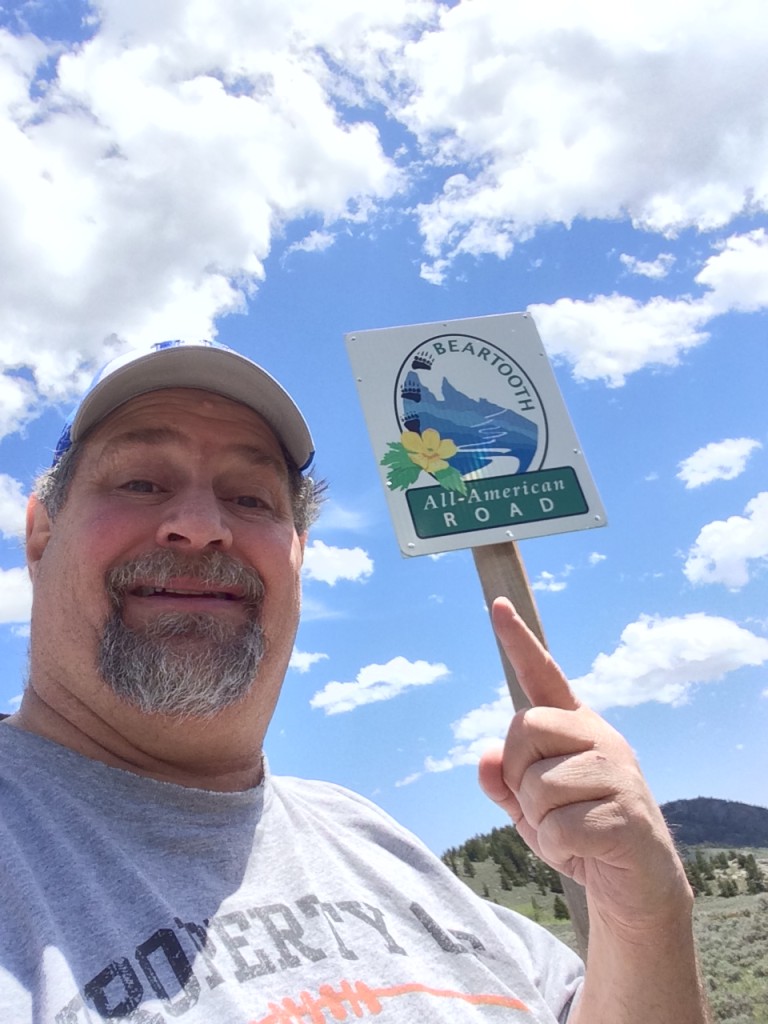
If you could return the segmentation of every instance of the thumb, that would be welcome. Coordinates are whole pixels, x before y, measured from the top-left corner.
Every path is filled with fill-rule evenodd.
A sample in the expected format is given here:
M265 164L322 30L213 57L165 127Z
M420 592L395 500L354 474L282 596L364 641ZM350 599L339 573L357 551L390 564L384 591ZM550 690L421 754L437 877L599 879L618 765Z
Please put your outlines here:
M502 746L485 751L481 756L478 768L478 777L480 785L486 795L495 803L505 810L512 820L518 822L522 816L521 808L517 799L504 780L504 769L503 764L504 750Z

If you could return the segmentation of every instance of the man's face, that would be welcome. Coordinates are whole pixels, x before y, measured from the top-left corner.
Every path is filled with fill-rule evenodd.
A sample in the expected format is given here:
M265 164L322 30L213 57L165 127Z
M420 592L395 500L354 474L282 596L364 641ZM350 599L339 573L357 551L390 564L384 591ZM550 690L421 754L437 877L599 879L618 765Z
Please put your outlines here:
M130 401L100 424L87 441L64 508L52 525L38 508L29 544L34 590L31 679L35 686L50 679L91 703L105 683L112 693L143 711L193 715L211 715L246 698L252 690L262 712L271 713L292 647L299 611L299 574L304 543L294 530L288 477L279 443L265 422L245 406L208 393L181 389L155 392Z

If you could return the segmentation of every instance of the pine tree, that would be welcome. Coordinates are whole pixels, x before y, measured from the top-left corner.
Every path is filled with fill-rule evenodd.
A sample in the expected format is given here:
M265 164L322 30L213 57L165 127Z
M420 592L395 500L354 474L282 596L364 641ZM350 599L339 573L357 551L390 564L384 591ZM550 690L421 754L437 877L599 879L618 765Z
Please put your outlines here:
M697 849L695 857L695 863L700 872L703 879L708 880L714 880L715 877L712 860L706 857L700 849Z
M698 863L688 861L685 865L685 872L695 896L704 895L711 895L711 890L706 880Z
M557 871L551 868L548 868L548 878L550 891L557 894L563 894L563 888L561 879Z
M719 896L726 898L734 897L739 895L739 889L738 884L735 878L722 875L718 881Z
M745 868L747 893L751 894L755 894L766 891L766 878L764 873L757 863L753 854L749 854L746 860Z
M489 857L489 849L488 844L482 836L476 836L471 839L467 840L464 845L464 850L469 859L475 863L484 861Z
M548 869L546 865L539 861L535 871L534 879L541 895L546 895L549 886Z
M553 909L555 920L570 920L570 914L566 903L557 893L554 898Z

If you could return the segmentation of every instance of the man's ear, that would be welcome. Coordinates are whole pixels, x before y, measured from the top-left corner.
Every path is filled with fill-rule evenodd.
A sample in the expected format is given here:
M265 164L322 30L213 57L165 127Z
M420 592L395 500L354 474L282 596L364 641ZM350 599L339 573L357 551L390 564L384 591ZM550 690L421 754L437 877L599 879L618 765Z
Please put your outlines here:
M33 494L28 501L26 520L26 553L28 570L33 581L40 560L50 538L52 525L49 515L40 501Z

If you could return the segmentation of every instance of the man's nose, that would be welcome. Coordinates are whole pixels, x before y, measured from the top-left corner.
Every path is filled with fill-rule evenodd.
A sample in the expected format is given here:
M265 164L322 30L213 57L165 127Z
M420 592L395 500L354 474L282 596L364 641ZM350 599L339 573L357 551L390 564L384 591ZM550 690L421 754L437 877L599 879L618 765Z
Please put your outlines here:
M209 488L197 488L184 491L175 496L164 508L165 514L158 530L157 541L159 546L201 551L211 547L221 550L228 550L232 544L232 533L220 504L215 494Z

